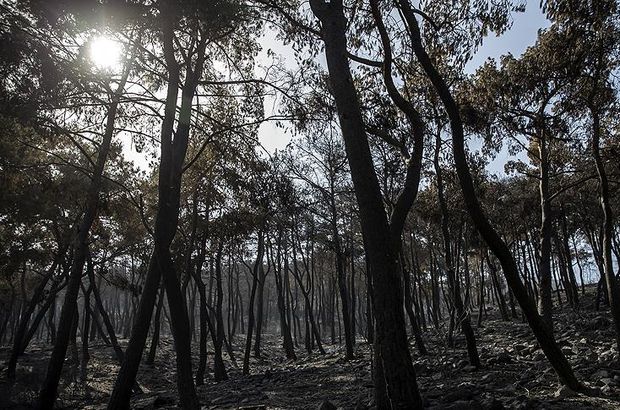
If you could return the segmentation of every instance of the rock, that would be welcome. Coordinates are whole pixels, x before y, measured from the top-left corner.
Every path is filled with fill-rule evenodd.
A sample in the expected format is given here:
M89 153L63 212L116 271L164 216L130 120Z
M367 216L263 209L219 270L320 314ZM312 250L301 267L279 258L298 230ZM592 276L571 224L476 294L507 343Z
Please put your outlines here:
M211 401L212 404L220 406L235 403L238 401L236 397L227 395L217 397Z
M475 387L471 385L464 385L456 388L446 393L442 401L450 403L460 401L467 401L473 399L475 392Z
M428 366L426 364L422 363L414 363L414 369L416 373L417 374L421 375L426 374L429 370Z
M317 408L317 410L337 410L337 407L329 401L328 400L324 400Z
M546 357L542 351L543 350L537 349L533 352L532 353L532 360L537 361L542 361L546 359Z
M501 352L503 353L498 354L494 361L495 363L500 364L508 364L513 362L513 360L511 356L506 352Z
M535 377L532 373L527 370L525 371L523 371L519 376L519 380L522 381L528 381L534 378Z
M463 368L469 364L470 363L466 360L459 360L455 365L456 368Z
M496 398L489 398L482 401L481 405L484 410L502 410L505 408L502 402Z
M435 406L431 407L430 410L461 410L482 410L483 408L479 402L475 400L465 401L467 400L462 400L447 404L449 405Z
M615 384L615 380L611 378L602 378L601 380L600 378L600 383L602 383L604 385L613 385Z
M512 408L513 408L517 410L531 410L540 408L539 403L535 400L522 395L517 397L517 398L513 404Z
M573 397L577 395L577 393L573 391L573 390L566 386L561 386L553 395L557 398L566 398Z
M606 370L600 370L593 374L593 378L600 379L605 378L609 378L610 376L609 372Z
M603 316L597 316L591 323L590 328L593 330L599 330L608 328L610 326L610 322L609 319Z
M463 371L468 372L475 372L477 370L475 366L470 365L466 365L468 366L463 367Z
M602 363L604 362L613 361L616 355L615 351L613 349L609 349L604 351L599 354L598 361Z
M516 391L516 387L512 384L511 384L502 388L501 391L510 395L514 394Z
M574 351L568 346L564 346L566 347L562 347L561 350L564 355L571 356L575 355Z
M150 396L150 397L141 398L136 400L132 403L132 408L138 410L150 410L155 408L155 403L158 397L154 396Z

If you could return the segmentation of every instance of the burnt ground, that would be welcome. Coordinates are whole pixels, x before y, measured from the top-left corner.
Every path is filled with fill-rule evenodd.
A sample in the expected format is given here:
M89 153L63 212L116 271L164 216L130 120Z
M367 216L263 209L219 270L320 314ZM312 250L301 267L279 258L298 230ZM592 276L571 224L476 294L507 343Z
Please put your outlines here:
M457 335L455 349L445 345L445 334L440 331L430 331L425 334L431 354L421 358L412 347L419 385L428 407L438 409L620 409L620 359L614 344L613 326L607 311L594 312L589 299L578 313L564 307L556 312L556 337L581 380L598 391L598 396L588 397L560 388L557 379L526 325L518 321L506 322L489 317L477 331L478 345L483 368L476 371L468 364L463 339ZM372 389L370 360L371 346L361 340L356 347L356 360L342 361L343 351L339 346L326 346L327 354L306 354L301 347L297 350L299 358L296 362L286 361L275 337L267 334L264 338L264 352L261 359L252 358L251 376L242 376L241 370L228 361L229 381L216 383L210 378L198 390L203 408L250 409L328 408L362 409L372 407ZM104 409L118 369L111 347L95 344L91 349L91 359L87 383L69 382L67 376L63 379L57 404L59 408ZM132 407L137 409L177 408L174 356L171 340L165 338L154 366L142 366L138 378L145 393L133 395ZM30 408L45 374L46 361L51 351L51 347L34 344L20 361L16 382L11 386L3 375L0 381L0 408L15 409ZM10 351L5 347L0 350L0 362L4 364ZM242 340L238 338L236 343L238 360L240 364Z

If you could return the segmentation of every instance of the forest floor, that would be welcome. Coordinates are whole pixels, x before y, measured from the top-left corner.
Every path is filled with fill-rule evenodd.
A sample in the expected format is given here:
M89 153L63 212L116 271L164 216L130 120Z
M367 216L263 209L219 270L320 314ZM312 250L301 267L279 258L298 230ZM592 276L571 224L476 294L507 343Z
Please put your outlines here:
M517 320L506 322L494 318L496 312L492 312L477 331L478 345L483 367L476 372L468 363L463 339L457 335L455 348L448 348L441 330L425 333L430 355L422 357L412 348L419 385L427 406L434 409L620 409L620 359L613 342L613 328L608 311L594 312L590 301L586 300L579 313L566 308L555 312L557 340L573 365L578 378L588 385L599 390L599 397L586 397L561 388L553 372L526 325ZM301 346L297 351L299 359L293 363L284 359L276 337L265 335L262 359L252 358L252 375L243 377L241 370L228 361L229 380L217 384L210 378L198 390L203 408L254 409L329 408L362 409L372 407L372 390L369 344L360 341L356 346L356 360L343 361L343 350L337 346L326 346L327 354L307 355ZM104 409L119 367L114 360L112 348L95 344L91 349L91 358L87 383L62 383L57 404L59 408ZM171 340L164 339L154 366L142 366L138 377L144 393L134 395L131 407L137 409L176 408L175 366ZM8 384L0 365L0 409L30 408L44 375L51 348L35 344L20 361L16 383ZM0 348L0 363L6 362L9 348ZM240 337L236 344L240 353L242 342Z

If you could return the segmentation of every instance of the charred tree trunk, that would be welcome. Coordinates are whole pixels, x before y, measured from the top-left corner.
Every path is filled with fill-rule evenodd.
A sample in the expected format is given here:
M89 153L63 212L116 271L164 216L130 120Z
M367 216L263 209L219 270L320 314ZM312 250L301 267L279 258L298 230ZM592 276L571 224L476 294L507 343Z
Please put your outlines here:
M540 252L539 271L540 277L539 290L540 294L539 298L538 311L549 328L552 333L553 329L552 311L553 307L552 296L552 276L551 265L552 235L553 225L552 220L549 187L549 160L547 135L541 125L540 135L537 139L538 143L539 169L539 188L541 215L540 238Z
M310 7L322 25L322 33L332 89L336 104L347 156L360 213L361 226L371 267L373 291L373 305L375 316L375 397L377 406L383 407L419 409L423 406L416 380L415 373L408 348L403 307L401 280L396 253L392 246L392 238L382 199L382 195L374 168L358 98L351 74L347 56L346 35L346 21L341 0L332 1L310 0Z
M199 300L199 363L196 374L196 385L199 386L204 384L204 379L206 371L207 357L207 341L209 329L208 324L207 297L206 287L202 277L202 272L206 256L206 243L207 235L203 234L199 251L196 263L196 269L193 269L194 279L198 288ZM208 210L207 212L207 222L208 220Z
M286 315L286 311L283 284L282 257L282 233L279 232L276 254L276 265L274 271L274 276L276 284L277 301L277 305L280 317L281 332L283 340L283 346L287 359L292 360L297 360L291 335L290 328ZM284 272L288 272L289 268L288 258L285 252L284 254Z
M446 82L433 63L423 46L417 19L408 0L396 0L410 31L410 35L417 58L443 103L449 118L452 132L453 154L458 177L467 209L478 231L489 247L501 263L505 277L517 300L537 340L563 384L577 391L587 390L577 379L570 364L560 349L544 321L538 313L535 305L528 295L525 287L520 279L517 265L508 247L489 222L478 200L467 160L465 149L463 126L458 106Z
M64 250L59 249L59 250L47 272L35 289L29 303L27 308L22 316L17 329L13 338L13 345L8 363L7 364L7 378L12 381L15 377L15 374L18 358L23 352L24 340L30 319L36 308L36 307L43 297L46 285L53 276L66 251L66 247ZM55 298L55 294L50 296Z
M155 360L160 337L161 327L161 317L165 293L165 289L162 285L160 288L155 315L153 322L153 327L150 345L145 362L145 364L149 365L153 365Z
M609 183L602 156L600 150L600 136L601 132L600 117L599 113L595 108L591 108L592 119L593 121L592 148L599 180L600 190L599 194L600 198L601 207L603 211L603 229L602 246L604 273L608 296L615 328L617 348L620 349L620 292L618 288L617 279L613 271L612 253L613 223L613 216L612 212L609 188Z
M71 335L71 329L74 319L74 315L77 310L77 299L88 249L88 240L91 227L97 215L99 207L99 195L102 183L104 170L115 131L115 121L120 99L124 89L131 65L127 64L117 89L113 95L106 114L106 123L102 141L99 147L96 161L94 165L92 177L88 189L83 214L76 233L70 273L62 309L54 347L48 365L46 376L39 397L39 405L41 409L52 409L56 400L58 384L60 380L62 369Z
M82 289L84 296L84 316L81 337L81 350L80 373L80 381L84 383L87 379L88 364L90 359L89 346L89 339L91 319L90 298L94 284L91 283L87 290Z
M222 306L223 302L222 273L222 261L223 241L221 241L216 252L215 265L216 287L215 316L216 324L214 342L214 377L215 381L220 381L227 380L228 376L224 364L222 351L225 335Z
M254 265L250 270L252 277L252 283L248 305L248 318L246 342L243 365L243 375L249 375L249 365L252 343L252 339L254 327L254 310L255 298L258 282L260 272L263 268L264 245L264 233L262 229L258 233L257 258Z
M450 292L454 307L454 320L461 325L461 328L465 337L470 364L476 368L480 368L480 361L473 329L471 325L470 317L469 313L465 309L461 295L460 286L460 282L457 276L452 256L451 239L448 221L448 207L444 195L443 176L439 161L439 156L441 148L441 134L437 133L435 146L434 163L438 195L441 217L441 228L443 239L446 269L449 292Z
M136 314L129 344L108 405L109 410L129 407L131 387L134 383L147 337L158 288L162 277L170 311L172 332L175 341L177 372L177 383L181 406L187 409L196 409L200 407L193 379L191 360L191 336L186 305L170 250L170 246L177 230L180 206L180 194L183 165L188 147L192 104L197 84L201 76L205 55L206 41L204 37L199 40L195 50L195 70L190 60L185 65L187 73L182 89L181 102L176 132L173 132L176 118L178 89L180 81L180 66L174 54L174 18L165 19L162 33L165 59L168 71L168 85L164 119L162 123L161 138L161 153L159 175L158 207L153 235L154 241L154 249L150 260L139 306Z

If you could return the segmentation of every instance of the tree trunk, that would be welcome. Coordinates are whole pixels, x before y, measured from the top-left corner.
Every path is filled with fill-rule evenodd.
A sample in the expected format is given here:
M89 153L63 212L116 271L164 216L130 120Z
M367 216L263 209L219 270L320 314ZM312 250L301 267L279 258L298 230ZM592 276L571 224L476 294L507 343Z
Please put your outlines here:
M214 344L214 377L215 381L223 381L229 379L223 362L222 349L224 341L225 333L222 308L223 302L222 273L222 261L223 241L221 241L216 252L215 265L216 287L215 317L216 321L215 337L213 338Z
M267 277L267 273L264 269L260 269L258 281L257 285L256 304L255 324L256 330L256 335L254 345L254 356L258 358L260 357L262 331L264 307L264 291Z
M208 324L207 297L205 284L202 278L202 272L206 256L206 242L207 236L205 233L202 237L199 252L196 263L196 269L193 270L194 279L198 288L199 300L199 363L196 374L196 385L199 386L204 384L204 379L206 371L207 355L207 340L209 331ZM207 220L208 222L208 206L207 208Z
M562 206L562 219L561 223L562 237L562 241L561 245L563 250L566 268L569 279L570 285L570 290L576 309L579 305L579 292L577 283L576 279L576 275L573 267L572 256L570 247L569 242L569 238L567 226L566 216L564 208Z
M124 358L124 354L118 342L114 328L102 301L99 287L96 283L92 258L89 251L88 258L88 263L87 268L89 280L93 288L93 294L95 299L95 303L103 321L107 331L118 361L122 363Z
M264 234L261 229L258 233L257 258L254 265L250 271L253 279L250 294L248 305L248 320L245 351L244 353L243 372L244 376L249 374L249 363L252 344L252 338L254 327L254 307L256 291L260 272L263 268L262 267L264 252Z
M7 364L7 378L12 381L15 377L15 374L18 358L23 352L22 347L30 319L43 295L47 284L54 274L58 266L66 251L66 247L63 251L59 248L57 255L56 255L52 264L45 275L41 280L35 289L27 308L23 314L16 332L13 338L13 345L8 363ZM51 297L55 297L55 295L51 295Z
M408 0L396 0L410 29L410 35L417 58L443 103L450 120L452 135L452 144L454 160L466 207L478 231L491 250L501 263L505 277L517 300L536 338L562 383L574 390L585 392L586 388L577 379L570 364L564 356L545 323L539 315L533 302L527 295L527 291L520 279L516 263L506 244L489 222L478 200L466 157L463 126L458 107L447 84L424 49L417 20Z
M454 320L461 325L461 328L465 337L470 364L476 368L480 368L480 361L473 329L471 325L469 312L466 311L462 300L460 289L460 283L452 259L451 239L448 223L448 207L444 195L443 176L439 161L439 156L441 148L441 134L437 133L435 142L434 165L436 176L437 189L441 215L441 229L443 238L444 250L444 260L445 260L448 285L454 307Z
M286 317L285 300L283 290L282 254L282 235L280 231L279 234L276 253L276 266L274 270L274 276L276 284L277 301L277 305L280 317L281 332L283 339L283 346L287 359L292 360L297 360L291 335L290 328ZM288 257L284 252L284 272L288 272L289 268Z
M200 405L196 394L191 367L191 337L186 305L170 252L170 246L175 235L178 225L182 171L188 144L193 99L204 61L206 40L201 38L195 51L197 58L195 71L190 63L186 65L187 75L182 89L181 104L176 132L173 132L176 116L179 79L179 65L174 55L174 21L170 19L164 21L163 37L164 51L169 76L164 119L162 123L158 202L154 233L154 249L150 260L139 306L136 314L129 344L108 405L109 409L129 408L131 387L134 383L145 344L159 284L162 277L166 292L171 319L171 326L176 348L177 382L181 406L187 409L198 409Z
M90 300L90 296L94 285L91 283L88 289L84 293L84 288L82 288L84 296L84 315L82 332L81 337L82 346L81 350L80 373L80 381L84 383L87 379L88 363L90 359L89 348L89 339L91 319Z
M615 328L617 349L620 349L620 294L613 270L612 253L613 223L613 217L609 189L609 183L603 160L600 151L600 139L601 129L599 113L595 108L591 108L593 123L592 146L593 154L599 179L600 191L599 191L601 207L603 211L603 236L602 241L604 274L607 287L608 296Z
M419 409L423 407L407 342L403 305L403 298L397 256L392 246L391 235L376 174L372 160L358 98L353 82L347 57L346 34L346 21L341 0L328 2L317 0L311 0L310 5L314 14L322 22L322 33L332 91L337 107L341 129L360 213L361 226L371 267L373 291L373 305L375 316L375 400L378 407Z
M552 311L553 307L552 296L552 276L551 265L552 229L553 229L549 188L549 165L548 150L547 146L548 142L544 129L541 129L539 138L537 138L539 150L539 188L541 215L540 238L540 251L539 270L540 278L539 289L540 295L539 300L538 311L549 328L552 333L553 329Z
M145 364L149 365L153 365L155 360L160 337L161 327L161 316L163 305L165 290L163 286L161 286L159 292L159 293L155 315L153 322L153 327L151 340Z
M344 256L341 247L335 212L336 211L334 199L332 196L332 217L331 226L332 230L335 261L336 275L341 304L341 309L345 338L345 345L346 351L345 356L345 360L350 360L354 358L353 343L353 338L351 326L351 318L349 302L349 296L346 283L347 282L344 261Z
M114 134L114 126L119 103L130 69L130 64L127 64L117 89L107 110L105 128L102 140L98 150L97 159L94 165L92 177L89 185L82 217L76 232L72 264L62 309L54 347L49 361L45 380L39 395L39 405L42 410L53 408L57 395L57 390L66 353L71 334L71 328L77 307L77 299L87 254L88 240L91 227L96 218L99 206L99 198L104 170Z

